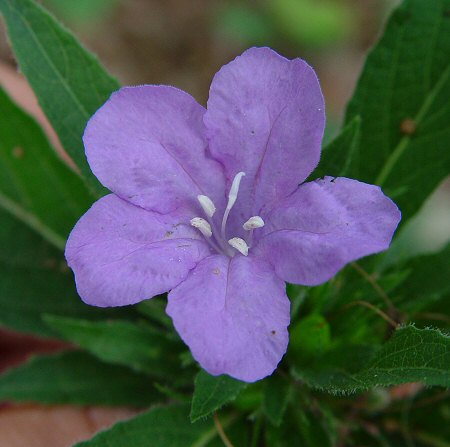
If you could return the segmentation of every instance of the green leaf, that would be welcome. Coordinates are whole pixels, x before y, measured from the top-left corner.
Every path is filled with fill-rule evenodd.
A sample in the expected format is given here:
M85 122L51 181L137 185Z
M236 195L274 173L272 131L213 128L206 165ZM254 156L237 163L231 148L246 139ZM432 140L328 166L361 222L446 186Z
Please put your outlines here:
M344 128L341 133L324 148L321 155L321 159L319 165L310 177L312 179L320 178L326 176L357 178L359 177L360 153L360 147L359 142L360 134L361 120L359 116L355 116Z
M432 302L437 298L450 293L450 262L450 243L443 250L435 254L420 256L411 259L402 267L410 272L409 276L405 280L395 292L403 295L403 299L404 307L408 309L416 308L418 303L420 308L429 300Z
M447 331L449 326L450 318L450 283L448 279L450 276L450 243L444 249L436 253L417 256L400 265L406 274L403 280L390 294L395 302L395 306L404 314L404 321L420 321L420 325L431 325Z
M154 324L155 323L161 327L173 332L173 324L171 318L166 314L165 310L167 299L167 293L154 298L142 301L136 305L136 310L143 315Z
M333 445L331 439L332 433L321 416L320 419L317 414L313 414L305 409L295 409L296 421L296 426L302 441L298 444L305 447L314 447L318 446L325 447L332 447Z
M276 426L280 426L288 404L291 393L291 387L288 381L279 375L275 374L267 379L266 378L265 384L263 406L264 412L271 423Z
M337 445L336 438L336 430L333 423L332 416L320 406L317 399L311 400L305 390L302 390L301 394L297 392L280 426L276 427L269 425L266 428L266 445L272 447L290 447L294 446L309 447L329 447Z
M159 378L175 378L178 372L179 361L178 357L180 350L177 344L168 340L160 333L150 327L125 321L100 321L96 322L70 318L58 317L48 315L43 318L47 324L69 341L88 351L93 355L106 362L116 364L125 365L139 372L143 372Z
M92 203L93 199L81 179L58 158L40 127L35 120L26 114L13 103L0 87L0 113L2 117L0 121L0 169L2 173L0 180L0 207L4 209L31 227L59 249L63 250L67 236L76 222Z
M416 212L427 197L448 174L450 167L450 152L447 147L450 136L450 65L449 61L450 47L450 22L448 15L450 0L423 1L419 0L405 0L391 17L382 38L369 55L354 95L349 104L345 121L349 123L358 115L362 119L360 144L362 148L359 179L366 182L379 184L390 197L395 200L402 212L404 222Z
M327 352L311 366L294 369L295 374L313 388L323 389L334 393L343 392L352 392L378 386L387 386L413 382L421 382L430 386L441 386L448 387L450 383L450 377L448 373L448 367L450 363L450 338L437 330L431 329L418 329L412 326L397 329L392 338L374 353L367 351L367 359L363 358L364 350L353 350L353 346L345 346L341 349ZM360 366L352 370L351 366ZM351 360L356 361L353 365Z
M195 380L195 388L192 401L192 405L190 415L191 421L194 422L209 415L220 408L225 404L235 399L238 395L247 385L247 383L242 382L225 375L217 376L212 376L201 370L198 374Z
M307 287L298 285L291 284L287 283L286 286L286 292L291 302L291 308L290 312L291 316L291 320L294 321L297 317L302 309L306 299L307 295Z
M411 438L415 438L417 446L442 447L449 447L450 433L450 423L449 425L450 411L449 393L447 389L447 395L440 390L424 389L409 400L411 404L404 405L402 411L402 419L404 422L404 431L409 433ZM447 397L447 399L442 399L442 397Z
M161 400L160 394L155 391L147 377L133 372L123 367L107 365L87 354L75 351L69 351L55 355L34 357L29 362L7 372L0 377L0 401L8 400L16 402L36 402L52 404L109 405L107 406L126 405L141 407Z
M57 133L63 145L71 156L92 189L100 194L105 192L91 172L86 160L82 140L82 136L87 122L96 110L107 100L111 93L119 87L118 83L102 68L95 57L84 49L70 32L61 25L39 5L32 0L0 0L0 11L5 19L10 39L21 70L26 76L37 96L41 106Z
M276 426L269 424L267 424L264 431L265 439L265 443L264 445L272 447L282 447L303 446L304 441L299 431L300 425L297 420L294 420L294 415L290 410L284 419L281 427Z
M174 405L165 407L156 407L130 420L118 423L110 429L100 433L90 440L76 444L74 447L123 447L127 446L138 447L201 447L207 445L209 441L215 437L217 433L211 421L199 421L193 425L189 420L189 410L187 406L181 405ZM229 420L221 422L225 429L229 423Z
M255 413L259 411L262 405L264 396L264 381L257 381L257 382L249 384L241 391L233 402L233 407L242 411L246 413Z
M16 218L0 209L0 316L0 325L22 332L32 333L41 336L54 337L57 333L41 320L44 313L89 319L116 317L128 318L134 315L129 308L115 309L101 309L86 305L81 301L76 292L72 274L69 270L61 252Z

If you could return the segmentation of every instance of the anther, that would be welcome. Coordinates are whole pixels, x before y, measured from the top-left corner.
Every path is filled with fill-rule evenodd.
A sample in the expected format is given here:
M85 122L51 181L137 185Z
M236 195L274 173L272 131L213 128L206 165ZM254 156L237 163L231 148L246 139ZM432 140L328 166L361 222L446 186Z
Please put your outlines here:
M250 218L243 224L243 228L248 231L263 227L265 224L264 220L259 216L254 216Z
M228 241L229 245L230 245L237 250L243 255L246 256L248 255L249 248L247 244L243 239L236 237L234 237Z
M198 195L197 198L202 208L208 217L212 218L216 210L216 208L213 202L208 196L204 195Z
M212 232L210 224L204 219L199 217L194 218L190 220L191 225L199 230L205 237L209 238L212 236Z

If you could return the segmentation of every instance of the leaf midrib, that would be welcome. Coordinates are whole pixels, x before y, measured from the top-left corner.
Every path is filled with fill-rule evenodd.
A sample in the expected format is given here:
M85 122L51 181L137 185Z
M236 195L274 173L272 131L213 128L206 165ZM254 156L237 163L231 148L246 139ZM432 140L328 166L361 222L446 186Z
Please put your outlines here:
M397 162L406 150L411 140L411 136L404 136L399 142L385 162L378 176L375 181L375 184L382 186L391 173ZM431 107L434 101L445 84L450 73L450 63L447 66L436 83L433 89L426 95L421 107L413 120L416 126L420 126L420 125Z
M61 82L61 84L72 99L75 104L85 119L89 119L90 115L89 113L83 105L74 94L68 83L57 68L44 49L29 23L29 21L21 14L19 10L14 7L9 0L3 0L8 4L11 11L15 12L25 26L28 30L32 38L52 70L56 73L58 78ZM40 11L48 16L48 12L42 10ZM60 46L60 48L65 54L65 49ZM39 9L41 7L38 5Z
M15 202L10 199L0 192L0 207L19 220L25 223L39 234L59 250L64 252L65 244L65 239L50 228L34 215L28 212Z

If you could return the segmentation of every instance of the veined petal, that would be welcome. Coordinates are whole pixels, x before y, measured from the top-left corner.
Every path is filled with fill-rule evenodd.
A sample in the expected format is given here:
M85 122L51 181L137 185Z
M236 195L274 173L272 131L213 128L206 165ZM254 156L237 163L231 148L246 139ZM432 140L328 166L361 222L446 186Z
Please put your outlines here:
M164 213L172 211L182 205L190 204L198 209L197 195L201 194L209 196L218 206L224 198L225 185L222 169L218 163L207 157L206 151L207 143L204 136L203 116L205 111L189 94L172 87L147 85L138 87L126 87L113 94L89 121L83 138L90 167L102 184L123 199L146 209Z
M237 202L230 216L241 225L251 216L260 215L263 205L268 210L277 202L293 192L299 184L304 181L318 163L325 121L324 102L318 80L312 68L301 59L288 60L268 48L251 48L221 69L215 76L211 86L207 112L204 117L211 153L224 166L229 183L241 170L247 175L242 181Z
M166 311L172 318L176 329L181 337L190 348L194 357L207 372L214 375L226 374L243 381L252 382L263 378L273 372L287 349L290 304L286 295L284 282L277 278L269 264L255 258L238 255L230 259L224 256L214 255L205 259L191 272L186 280L170 292Z
M79 296L88 304L101 307L118 306L133 304L170 290L186 278L189 271L202 259L210 254L210 250L197 231L189 225L189 217L178 211L163 215L134 206L114 195L108 195L97 201L79 221L71 233L67 242L65 254L68 264L74 272Z
M297 191L283 201L266 217L266 224L261 233L259 241L252 250L254 254L268 260L273 266L278 276L288 282L313 286L324 282L332 277L346 264L359 258L387 249L401 217L400 212L395 204L383 194L380 187L345 178L326 178L300 185Z

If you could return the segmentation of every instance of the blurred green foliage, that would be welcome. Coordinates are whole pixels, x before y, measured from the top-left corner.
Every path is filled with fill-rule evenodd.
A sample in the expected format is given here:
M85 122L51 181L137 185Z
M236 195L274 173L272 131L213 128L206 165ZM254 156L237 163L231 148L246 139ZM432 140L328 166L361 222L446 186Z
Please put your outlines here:
M268 0L267 5L267 13L279 30L281 34L292 40L295 44L317 47L339 43L346 39L352 34L355 23L355 18L353 12L348 4L331 0L324 0L320 1L312 0Z
M348 3L332 0L266 0L259 2L229 2L219 8L217 12L217 21L218 31L227 37L238 41L247 46L256 45L276 45L280 38L300 47L320 48L341 43L350 37L355 31L356 18L355 13Z
M76 25L93 25L104 19L107 15L112 13L117 5L119 4L119 0L44 0L44 4L59 17L66 22Z

